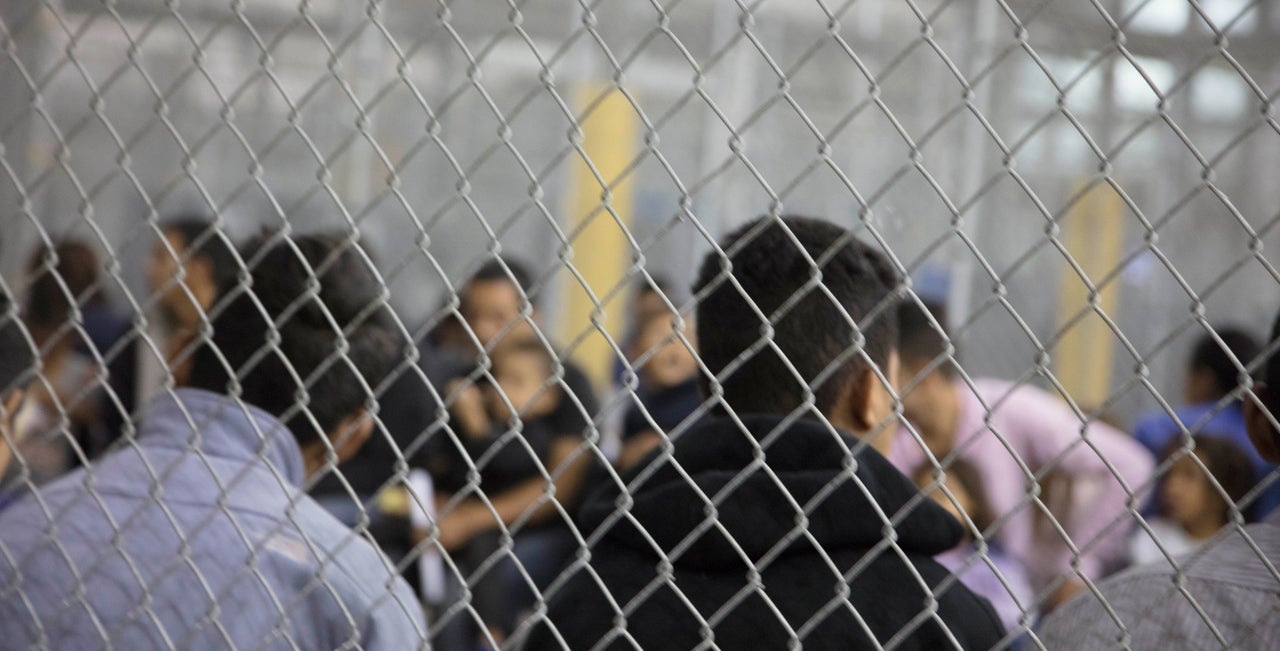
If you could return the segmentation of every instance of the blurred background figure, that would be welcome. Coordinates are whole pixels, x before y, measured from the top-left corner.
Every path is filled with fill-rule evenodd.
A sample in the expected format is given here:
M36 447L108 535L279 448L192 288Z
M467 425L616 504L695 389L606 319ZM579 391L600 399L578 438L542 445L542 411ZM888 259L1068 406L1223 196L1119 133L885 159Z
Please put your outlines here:
M671 293L671 287L667 280L661 276L650 274L651 282L643 278L634 284L626 315L629 324L621 341L628 359L616 358L613 365L613 382L616 388L624 385L627 362L635 360L644 350L638 346L642 331L652 318L665 315L669 318L673 315L666 302Z
M99 356L105 357L130 325L128 316L109 301L103 276L103 267L94 248L85 242L72 239L58 242L54 248L57 259L56 271L78 304L82 329ZM87 344L81 347L82 353L92 356Z
M1252 468L1250 475L1262 481L1277 467L1262 458L1250 442L1245 427L1241 399L1229 398L1239 385L1241 372L1236 365L1247 366L1262 352L1256 338L1240 327L1215 328L1217 339L1207 332L1198 339L1190 354L1183 382L1183 405L1174 408L1177 421L1161 408L1140 415L1133 428L1134 438L1156 458L1164 454L1169 446L1182 438L1182 426L1195 435L1226 438L1249 457ZM1280 505L1280 480L1273 480L1244 511L1250 521L1260 520Z
M1222 528L1231 522L1233 505L1239 502L1254 484L1252 461L1246 453L1227 436L1204 433L1191 438L1195 450L1187 450L1179 440L1167 445L1162 459L1175 459L1162 479L1157 492L1158 516L1147 518L1151 532L1139 528L1135 531L1130 544L1130 562L1137 566L1192 552L1217 535Z
M1080 546L1079 571L1090 578L1100 578L1123 563L1131 523L1110 524L1127 513L1129 494L1124 486L1139 487L1150 478L1154 464L1147 453L1124 433L1098 422L1087 423L1088 437L1099 453L1083 443L1082 432L1086 427L1065 403L1039 388L988 378L974 379L972 388L957 376L958 363L948 353L947 314L939 304L905 301L899 309L903 415L919 435L920 441L905 426L897 433L888 457L904 473L914 472L926 459L926 451L945 465L957 459L971 463L982 475L995 519L1003 521L988 536L999 542L1010 556L1024 565L1035 590L1053 590L1044 607L1051 609L1085 587L1073 569L1076 553L1054 526L1041 522L1038 509L1025 500L1033 480L1025 471L1059 479L1051 500L1046 499L1052 514L1076 546ZM1113 474L1111 467L1120 473L1124 484Z
M543 589L560 571L578 545L565 517L575 510L594 460L584 440L593 434L592 416L598 411L593 386L579 368L545 345L534 330L539 312L530 302L531 277L523 265L510 260L493 260L477 270L459 290L459 319L452 317L438 327L424 355L457 359L448 379L436 386L448 388L445 398L456 438L438 437L428 465L436 486L441 516L435 528L440 543L468 573L477 571L496 554L500 557L479 580L485 587L476 595L486 630L475 630L467 619L457 616L438 634L442 645L469 645L479 641L499 643L515 629L523 612L534 604L534 588ZM472 493L471 464L479 464L479 480L484 499ZM509 552L500 547L504 530L514 532L514 545ZM554 485L554 502L546 496L548 474ZM512 561L518 561L533 581L532 587ZM460 586L454 586L452 600L460 597ZM419 531L419 539L432 532Z
M91 252L86 256L84 244L60 244L50 248L39 247L30 257L27 270L31 279L24 302L24 319L40 357L42 381L33 383L15 423L17 445L35 484L47 481L80 464L81 456L91 459L106 446L108 436L101 421L100 400L103 374L92 351L96 346L89 338L77 304L83 298L98 301L93 295L98 289L95 262ZM110 334L98 331L106 344Z
M15 306L6 292L0 290L0 510L4 509L14 498L17 493L17 487L11 486L8 477L13 474L10 470L13 453L19 434L16 428L16 415L20 412L30 383L35 376L37 358L28 340Z
M232 286L241 269L234 246L210 218L196 215L181 215L161 221L158 235L150 248L145 267L147 298L139 302L145 311L145 329L135 329L124 337L127 344L108 362L111 388L119 400L119 407L113 402L104 409L104 423L112 441L133 428L133 420L150 400L163 391L183 385L190 366L191 347L221 287Z
M963 544L934 557L939 563L954 573L976 594L989 600L1008 631L1017 631L1025 614L1027 625L1035 622L1034 596L1024 566L1004 552L998 541L988 540L985 561L981 556L972 531L967 527ZM986 531L994 524L995 517L981 475L975 466L958 458L944 468L945 478L941 484L952 494L950 499L934 477L936 470L932 463L921 464L913 474L913 481L925 494L964 522L966 515L980 533Z
M638 317L648 320L638 322L637 333L631 345L632 364L638 374L639 384L636 394L636 401L627 412L622 432L622 448L616 464L620 470L628 469L662 442L663 434L669 433L694 413L703 402L699 389L697 358L685 341L693 343L694 327L690 317L679 332L686 341L677 336L677 323L664 306L661 310L639 313Z

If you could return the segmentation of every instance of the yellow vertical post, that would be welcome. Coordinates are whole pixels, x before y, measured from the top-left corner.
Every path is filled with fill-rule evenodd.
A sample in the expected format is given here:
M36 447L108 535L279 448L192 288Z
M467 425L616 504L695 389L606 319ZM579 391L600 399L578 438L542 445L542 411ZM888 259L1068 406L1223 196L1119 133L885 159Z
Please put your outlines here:
M623 278L631 257L626 235L631 223L633 175L618 179L636 156L638 118L629 101L614 87L592 83L579 92L578 105L584 108L595 102L594 108L580 123L583 135L583 148L592 165L575 156L569 187L571 220L567 231L573 251L572 263L588 285L589 291L572 275L566 274L564 301L566 307L561 322L561 340L566 343L581 340L573 352L573 359L599 388L607 387L615 356L607 340L593 323L599 322L606 332L615 335L621 331L625 293L604 305L597 305Z
M1072 256L1095 285L1116 268L1121 256L1124 234L1124 203L1109 185L1099 184L1087 192L1068 213L1063 221L1062 241ZM1115 336L1099 315L1091 311L1067 331L1053 352L1053 372L1076 403L1087 408L1101 405L1109 395ZM1089 289L1073 269L1066 268L1061 275L1058 314L1058 328L1065 326L1089 302ZM1119 292L1119 282L1112 281L1098 295L1099 307L1113 318Z

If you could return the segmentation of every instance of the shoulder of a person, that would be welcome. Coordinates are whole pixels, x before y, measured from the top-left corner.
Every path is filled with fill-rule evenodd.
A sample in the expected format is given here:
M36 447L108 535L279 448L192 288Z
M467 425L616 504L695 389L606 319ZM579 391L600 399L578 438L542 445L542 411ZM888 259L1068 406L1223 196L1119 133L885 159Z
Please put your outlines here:
M333 580L346 583L358 593L379 599L398 577L393 567L384 555L358 532L344 525L308 496L299 501L299 514L298 523L303 532L316 546L321 558L312 560L321 564L332 563L337 572L330 571Z

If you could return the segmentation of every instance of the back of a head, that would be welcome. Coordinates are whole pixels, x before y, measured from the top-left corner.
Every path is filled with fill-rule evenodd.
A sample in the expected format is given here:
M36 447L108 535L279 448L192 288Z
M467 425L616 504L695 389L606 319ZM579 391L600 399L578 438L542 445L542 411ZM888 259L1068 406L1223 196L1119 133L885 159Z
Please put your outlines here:
M746 352L752 353L735 371L721 379L725 401L737 411L788 414L804 404L808 387L812 387L815 408L825 414L831 410L845 385L867 366L863 357L856 352L856 336L850 318L863 330L865 354L878 366L886 364L897 340L897 317L893 305L885 305L873 319L867 319L874 309L891 300L899 278L884 256L842 228L821 220L799 217L762 217L734 231L722 243L741 293L728 278L721 255L713 251L704 260L693 290L699 297L696 320L700 356L711 372L718 376ZM785 358L763 343L767 323L762 321L743 294L768 318L775 319L771 340ZM707 378L703 378L703 390L710 396ZM787 304L785 315L774 314ZM803 381L798 380L789 367L793 367ZM820 271L821 284L813 282Z
M900 304L898 312L899 326L899 351L906 367L922 367L947 354L948 346L947 337L948 315L944 305L936 301L921 299L919 304L913 300L905 300ZM945 362L936 367L938 371L949 377L955 373L955 366ZM934 322L944 330L940 332L933 326Z
M303 447L334 431L341 421L372 401L369 391L385 379L405 345L385 302L385 289L371 265L356 244L342 237L311 235L288 239L271 235L247 246L243 258L251 267L249 288L234 282L224 287L212 312L212 346L203 346L194 357L190 386L227 394L233 372L240 375L241 399L279 417L301 403L304 390L308 398L305 405L316 422L313 426L300 409L284 420Z
M165 233L176 233L181 239L185 248L184 257L188 259L203 258L207 260L212 270L215 284L221 288L234 283L239 274L240 267L233 249L225 236L221 233L212 219L194 215L183 215L163 221L160 225L160 230Z

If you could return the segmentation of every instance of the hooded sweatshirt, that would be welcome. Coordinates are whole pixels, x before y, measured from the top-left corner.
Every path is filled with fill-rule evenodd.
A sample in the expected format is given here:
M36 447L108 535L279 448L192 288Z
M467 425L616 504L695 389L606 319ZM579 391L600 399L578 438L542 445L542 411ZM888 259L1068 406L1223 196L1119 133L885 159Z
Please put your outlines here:
M1005 635L991 604L968 590L930 557L957 545L962 539L962 525L933 501L920 497L913 484L876 451L864 445L854 456L855 439L815 421L756 415L742 419L743 427L728 419L708 419L675 441L670 460L659 450L622 478L629 491L612 482L589 497L582 510L583 533L592 544L589 560L571 565L564 583L547 590L548 612L532 629L526 649L691 649L710 642L720 649L784 649L797 642L810 649L860 649L891 645L899 649L990 648Z

